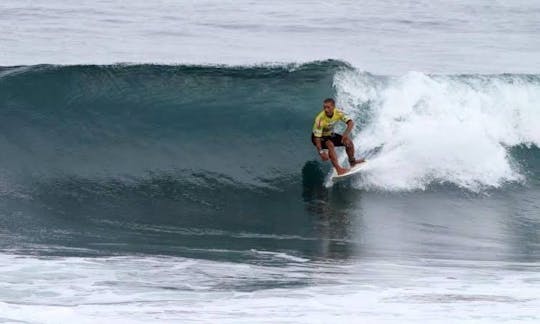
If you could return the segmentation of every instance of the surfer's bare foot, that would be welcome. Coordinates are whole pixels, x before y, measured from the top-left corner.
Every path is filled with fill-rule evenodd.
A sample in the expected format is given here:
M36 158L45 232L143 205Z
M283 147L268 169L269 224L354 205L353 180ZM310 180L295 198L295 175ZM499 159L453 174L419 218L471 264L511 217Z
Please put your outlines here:
M365 159L363 158L359 158L361 159L357 159L353 161L349 161L350 166L353 167L356 165L360 164L361 163L365 162Z
M341 175L346 173L350 170L349 169L343 168L337 168L336 171L338 175Z

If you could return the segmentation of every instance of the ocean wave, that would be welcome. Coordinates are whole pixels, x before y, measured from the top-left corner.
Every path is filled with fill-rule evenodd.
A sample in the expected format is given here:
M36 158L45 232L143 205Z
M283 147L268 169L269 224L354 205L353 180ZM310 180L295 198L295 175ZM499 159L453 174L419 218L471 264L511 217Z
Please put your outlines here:
M78 182L95 182L106 187L111 183L140 183L172 177L171 183L184 183L204 187L213 181L228 185L279 189L275 183L320 183L321 172L308 172L309 179L302 179L302 169L316 157L309 138L312 121L324 97L335 96L340 106L353 116L357 124L355 140L360 155L368 154L370 161L363 176L352 183L357 188L385 190L426 190L432 184L447 183L473 191L497 187L509 182L521 182L536 178L535 164L527 163L538 154L540 112L536 108L540 102L540 77L535 75L428 75L415 71L401 76L378 76L357 70L345 62L331 60L304 64L245 66L123 65L98 66L94 65L57 66L45 65L0 68L0 148L4 155L0 162L1 192L12 194L23 191L14 189L36 181L45 187ZM514 154L519 145L531 150L531 154Z

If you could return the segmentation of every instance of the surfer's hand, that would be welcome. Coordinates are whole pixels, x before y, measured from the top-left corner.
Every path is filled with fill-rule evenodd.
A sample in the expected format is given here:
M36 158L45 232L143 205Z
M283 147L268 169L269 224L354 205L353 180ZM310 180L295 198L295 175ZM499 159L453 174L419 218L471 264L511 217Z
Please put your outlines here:
M326 161L330 159L329 158L328 152L324 151L322 152L319 153L319 154L322 160L322 161Z

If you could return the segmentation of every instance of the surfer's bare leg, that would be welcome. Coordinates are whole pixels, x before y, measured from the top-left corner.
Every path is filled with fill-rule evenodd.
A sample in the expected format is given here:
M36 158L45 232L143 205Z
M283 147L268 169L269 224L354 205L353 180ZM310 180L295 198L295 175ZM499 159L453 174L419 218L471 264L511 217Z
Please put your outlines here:
M346 145L346 151L348 158L349 164L350 162L351 168L356 163L355 156L355 150L354 145L350 139Z
M358 159L355 158L355 150L353 141L349 138L346 138L343 143L345 145L349 163L351 167L352 167L357 164L364 162L364 158Z
M333 143L329 140L326 143L327 149L328 147L329 157L338 175L345 174L348 170L340 166L338 162L337 155L335 151L335 147Z

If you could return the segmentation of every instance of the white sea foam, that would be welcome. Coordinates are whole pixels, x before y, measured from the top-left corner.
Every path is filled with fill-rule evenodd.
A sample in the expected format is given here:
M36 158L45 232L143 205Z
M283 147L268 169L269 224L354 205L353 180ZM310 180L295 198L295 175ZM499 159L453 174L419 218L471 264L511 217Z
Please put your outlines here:
M290 261L299 262L306 262L310 260L308 259L299 257L291 255L286 253L280 252L264 251L260 251L252 248L251 252L256 254L267 255L273 257Z
M519 76L431 76L417 72L411 72L399 77L379 77L357 71L347 70L336 74L335 82L339 104L356 116L358 121L366 121L357 134L355 141L360 151L368 151L380 147L380 152L373 157L358 185L393 190L423 189L432 182L450 183L475 191L488 187L497 187L509 181L523 181L524 177L518 166L509 154L508 148L517 145L540 145L540 130L536 125L540 124L540 80L531 77Z
M312 323L352 322L405 323L423 321L431 322L486 323L520 320L534 322L539 320L540 299L537 292L540 280L537 263L514 264L501 262L420 261L413 263L400 263L370 260L344 263L306 262L275 266L268 266L199 260L174 257L142 257L134 256L99 258L37 258L0 254L0 260L3 265L0 271L0 321L24 321L34 323L76 322L81 323L109 322L119 320L123 323L206 322L232 323L277 322Z

